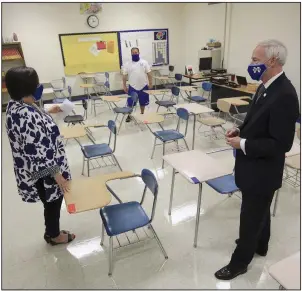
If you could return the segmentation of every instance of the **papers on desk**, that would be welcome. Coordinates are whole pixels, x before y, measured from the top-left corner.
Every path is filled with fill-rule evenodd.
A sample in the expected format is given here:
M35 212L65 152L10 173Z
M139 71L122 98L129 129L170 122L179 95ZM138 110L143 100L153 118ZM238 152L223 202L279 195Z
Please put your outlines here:
M67 99L65 99L63 103L57 104L46 104L45 103L44 108L48 113L48 110L52 108L54 106L59 106L62 111L58 113L52 114L51 115L56 123L60 123L60 121L64 120L64 118L70 114L74 109L75 108L75 104L71 102Z
M69 115L74 109L75 108L75 104L74 104L67 99L65 99L63 103L60 106L60 108L65 115Z

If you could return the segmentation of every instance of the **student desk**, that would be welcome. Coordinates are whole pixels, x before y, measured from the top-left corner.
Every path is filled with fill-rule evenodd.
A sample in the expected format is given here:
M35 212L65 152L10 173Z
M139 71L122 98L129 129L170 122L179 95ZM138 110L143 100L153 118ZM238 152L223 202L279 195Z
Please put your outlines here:
M272 277L279 283L281 288L278 289L296 289L300 290L300 279L301 275L300 264L300 251L297 253L286 258L273 265L269 268L269 272Z
M164 129L160 123L164 121L165 118L164 115L154 112L149 112L151 113L143 114L136 114L132 115L136 120L138 123L142 123L146 125L147 127L151 132L153 135L153 132L149 126L151 124L159 123L158 124L163 131Z
M159 101L159 99L155 96L160 95L163 97L161 99L162 101L166 93L168 93L172 91L169 89L156 89L154 90L145 90L142 92L148 93L146 94L151 95L157 100L155 101Z
M121 98L126 98L131 97L129 95L125 93L126 94L113 95L114 96Z
M221 99L230 104L234 106L244 106L249 105L249 102L244 99L252 100L251 99L249 96L243 96L241 97L235 97L225 98L221 98Z
M62 127L59 129L61 137L66 140L70 139L74 139L80 146L82 146L78 139L87 135L87 133L83 125L76 125L72 127Z
M186 74L182 76L189 79L189 83L191 87L192 83L200 82L205 81L210 81L210 76L206 76L199 74L194 74L192 75Z
M62 137L62 138L67 140L69 139L73 139L81 146L82 146L78 139L86 136L93 142L91 143L95 143L94 139L91 132L89 128L92 127L103 127L107 126L102 123L96 122L94 123L93 123L82 125L76 125L72 127L61 127L59 128L60 134Z
M163 83L170 81L168 80L172 79L171 77L167 76L153 76L153 77L155 81L155 85L154 83L155 87L155 90L157 85L156 79L157 80L161 81L162 84L165 84Z
M123 99L116 95L112 95L106 96L108 95L102 97L102 98L104 102L106 102L109 108L109 109L113 110L112 104L116 107L118 106L114 103L121 101Z
M128 171L124 172L119 172L110 174L94 176L95 177L83 177L73 180L69 181L69 190L64 193L64 198L68 213L78 213L95 209L101 208L107 205L111 202L111 194L107 188L106 183L113 180L126 178L131 177L136 175L131 172Z
M191 74L193 75L186 74L182 76L189 79L189 83L191 86L193 82L194 83L206 81L211 81L212 77L227 77L231 75L232 74L222 73L213 73L208 75L200 74L202 73Z
M244 96L252 98L255 93L257 89L257 85L253 85L251 84L247 86L241 86L237 88L233 88L225 85L221 85L214 83L212 83L211 102L212 103L211 107L216 111L218 110L216 104L218 99L225 98L241 97ZM247 107L243 106L239 108L239 113L243 113L247 112ZM233 108L231 108L230 113L233 114L237 114L236 110Z
M180 93L183 99L185 100L187 99L183 98L182 92L185 92L188 97L190 97L192 92L196 92L197 90L197 86L179 86L178 88L180 89Z
M141 114L136 114L132 115L137 121L145 124L149 124L160 123L164 121L164 116L155 112L149 112L151 113Z
M192 146L192 150L194 150L195 138L196 117L196 115L213 112L214 110L208 107L194 103L188 103L184 104L180 104L174 105L174 108L179 109L177 108L182 108L186 109L189 113L189 114L193 114L194 118L193 125L193 135Z
M43 107L43 99L44 99L43 97L46 97L44 95L52 94L54 98L55 97L56 97L54 93L53 88L45 88L43 89L42 98L39 100L39 105L42 109ZM50 99L48 98L47 98L48 100Z
M226 168L221 162L216 160L202 152L195 150L166 155L162 158L173 168L169 208L169 215L171 215L172 202L173 198L175 175L177 173L181 174L188 182L199 185L196 219L195 228L194 247L197 247L198 232L200 212L202 192L202 183L212 179L227 175L232 173L232 170Z

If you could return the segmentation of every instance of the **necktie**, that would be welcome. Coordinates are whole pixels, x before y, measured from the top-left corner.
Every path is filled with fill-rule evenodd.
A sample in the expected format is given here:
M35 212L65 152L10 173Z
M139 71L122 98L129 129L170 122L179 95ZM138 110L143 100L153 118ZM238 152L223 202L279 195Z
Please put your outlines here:
M261 97L265 90L265 86L262 84L261 84L258 89L257 92L256 97L255 95L256 100L255 98L255 103L256 103L258 102L260 97Z

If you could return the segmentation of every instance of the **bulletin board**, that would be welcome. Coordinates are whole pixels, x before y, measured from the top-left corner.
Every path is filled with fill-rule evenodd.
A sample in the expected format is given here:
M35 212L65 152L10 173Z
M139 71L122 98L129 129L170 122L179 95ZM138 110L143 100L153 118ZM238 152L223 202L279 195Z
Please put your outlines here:
M169 40L168 29L145 29L143 30L137 30L119 31L119 39L120 53L121 65L131 61L131 47L138 47L140 51L140 57L146 60L152 66L169 65Z
M97 33L90 33L60 34L59 37L65 73L65 75L76 75L82 72L90 73L105 72L115 72L120 70L120 65L119 36L118 32L99 32Z

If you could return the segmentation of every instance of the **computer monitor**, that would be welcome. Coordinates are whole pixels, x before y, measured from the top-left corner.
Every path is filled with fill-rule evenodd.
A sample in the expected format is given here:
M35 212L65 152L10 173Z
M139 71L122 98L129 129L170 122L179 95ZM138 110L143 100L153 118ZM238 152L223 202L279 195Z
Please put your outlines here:
M205 58L200 58L199 63L199 71L207 71L212 69L212 57L207 57Z
M236 76L237 82L238 84L243 86L247 86L247 82L246 77L240 76Z

